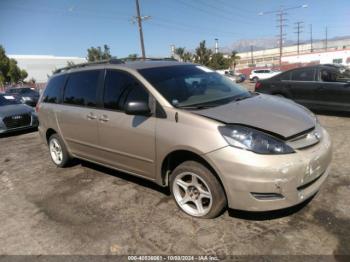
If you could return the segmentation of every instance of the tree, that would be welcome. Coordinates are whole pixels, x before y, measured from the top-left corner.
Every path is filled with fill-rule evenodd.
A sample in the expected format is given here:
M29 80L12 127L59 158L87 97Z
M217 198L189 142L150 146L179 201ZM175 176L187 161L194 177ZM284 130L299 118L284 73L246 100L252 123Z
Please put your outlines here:
M233 66L234 72L237 64L237 62L240 58L241 57L237 55L238 52L236 51L232 51L231 56L230 54L231 66L233 63Z
M110 49L108 45L104 45L104 50L99 46L95 48L96 47L92 47L88 49L87 50L88 54L87 55L87 60L90 62L98 61L103 60L109 59L112 57L110 53Z
M129 54L127 58L129 60L133 61L137 60L138 56L138 54L134 53L133 54Z
M185 52L185 48L181 47L177 47L179 48L175 48L174 52L176 56L177 55L181 60L183 60L183 56Z
M204 39L201 43L200 41L199 47L196 48L194 58L195 62L206 66L209 64L212 53L212 52L210 49L206 48L206 44Z
M183 61L186 62L191 62L193 59L193 54L189 52L185 52L183 56Z
M181 60L182 61L187 62L192 61L193 57L193 56L190 52L186 52L185 48L183 47L179 47L174 50L174 52Z
M22 70L18 67L17 62L15 59L11 59L6 56L6 53L4 48L0 45L0 84L2 85L7 82L18 83L16 82L23 81L28 75L28 73L24 70Z
M72 61L67 61L67 67L70 67L75 65L76 64Z
M14 59L10 59L9 66L9 70L7 74L7 75L9 78L10 82L15 83L16 83L21 80L21 71L19 67L17 65L17 61Z
M216 53L212 55L210 60L208 64L209 67L215 70L229 69L231 63L231 59L229 58L225 58L222 53Z

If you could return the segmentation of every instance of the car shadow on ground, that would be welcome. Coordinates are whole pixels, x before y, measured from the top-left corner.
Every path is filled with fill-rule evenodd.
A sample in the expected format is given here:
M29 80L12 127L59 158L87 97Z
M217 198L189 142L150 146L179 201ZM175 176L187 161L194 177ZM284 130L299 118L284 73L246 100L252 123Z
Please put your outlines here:
M134 183L140 186L154 190L167 196L167 197L171 197L169 188L160 186L156 184L151 181L122 172L106 167L83 160L73 160L72 165L80 164L84 167L89 168L94 170L117 178L122 179L128 182ZM273 211L261 212L252 212L240 210L236 210L228 208L228 215L233 218L236 218L246 220L253 220L257 221L270 220L276 219L288 216L298 212L310 203L314 197L317 193L302 203L295 206L283 209ZM222 215L227 210L225 210L219 215Z
M314 113L318 115L333 116L343 117L347 117L350 118L350 112L336 111L320 110L313 110L313 114Z
M36 128L30 128L32 129L28 129L17 131L15 131L7 133L0 134L0 139L2 138L6 138L10 137L17 136L25 134L33 133L38 131L38 129Z

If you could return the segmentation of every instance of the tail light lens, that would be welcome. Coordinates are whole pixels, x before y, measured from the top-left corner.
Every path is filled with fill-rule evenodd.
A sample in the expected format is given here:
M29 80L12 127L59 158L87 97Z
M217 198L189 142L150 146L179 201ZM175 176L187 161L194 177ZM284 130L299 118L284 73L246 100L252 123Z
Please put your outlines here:
M256 90L262 87L262 86L261 82L256 82L255 86L255 90Z

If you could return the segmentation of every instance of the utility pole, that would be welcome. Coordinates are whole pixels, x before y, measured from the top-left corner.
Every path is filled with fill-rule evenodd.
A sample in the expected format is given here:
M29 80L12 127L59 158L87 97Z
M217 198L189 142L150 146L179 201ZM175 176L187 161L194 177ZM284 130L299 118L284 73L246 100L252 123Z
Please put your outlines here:
M325 51L327 51L328 47L328 28L326 25L325 32Z
M302 32L302 26L303 22L301 21L299 21L295 23L296 25L295 29L298 31L294 32L297 34L297 53L299 56L300 50L300 35Z
M283 50L283 41L285 38L284 27L286 27L285 20L286 22L285 16L288 14L284 11L302 8L306 8L309 6L305 4L303 5L291 7L286 8L282 7L278 10L264 12L260 12L259 15L272 14L276 14L278 19L277 19L279 31L279 36L278 34L279 42L279 65L281 69Z
M215 38L215 53L217 54L219 50L218 43L218 38Z
M253 49L253 45L251 45L250 47L251 51L250 49L251 53L251 65L253 68L254 62Z
M284 18L287 13L283 11L282 7L279 12L277 14L278 20L277 18L278 23L279 23L277 27L279 28L279 62L279 66L281 69L283 51L283 42L285 38L285 34L283 29L286 27L285 21L287 20Z
M312 28L312 24L310 24L310 51L313 52L313 35Z
M150 18L150 16L141 16L140 11L139 0L135 0L136 2L136 10L137 16L135 17L137 21L138 25L139 32L140 38L141 50L142 54L142 58L145 59L146 57L145 49L144 44L143 32L142 25L142 21L146 19Z

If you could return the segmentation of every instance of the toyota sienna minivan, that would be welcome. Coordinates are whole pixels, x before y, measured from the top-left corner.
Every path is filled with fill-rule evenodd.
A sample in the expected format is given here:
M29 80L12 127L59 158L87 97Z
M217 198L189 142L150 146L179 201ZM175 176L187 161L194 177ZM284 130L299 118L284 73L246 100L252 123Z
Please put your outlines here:
M265 211L286 208L302 202L314 196L328 176L331 157L331 142L328 134L309 110L287 99L251 92L204 66L167 60L126 61L113 59L103 62L78 65L59 70L52 76L37 106L40 123L39 131L47 144L53 163L62 168L73 158L83 159L153 181L161 186L169 187L177 206L188 215L203 218L212 218L219 215L226 207L250 211Z

